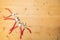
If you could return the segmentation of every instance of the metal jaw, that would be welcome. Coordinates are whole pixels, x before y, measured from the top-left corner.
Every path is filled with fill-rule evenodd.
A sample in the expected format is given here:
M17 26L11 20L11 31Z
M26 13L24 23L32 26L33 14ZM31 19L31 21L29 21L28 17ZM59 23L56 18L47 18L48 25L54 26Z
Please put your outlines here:
M11 16L17 17L17 13L12 13Z
M22 27L22 23L19 22L18 25L18 27Z
M15 20L16 22L20 21L19 17L16 17Z
M25 22L24 27L25 29L27 26Z
M17 14L13 13L12 16L15 16Z

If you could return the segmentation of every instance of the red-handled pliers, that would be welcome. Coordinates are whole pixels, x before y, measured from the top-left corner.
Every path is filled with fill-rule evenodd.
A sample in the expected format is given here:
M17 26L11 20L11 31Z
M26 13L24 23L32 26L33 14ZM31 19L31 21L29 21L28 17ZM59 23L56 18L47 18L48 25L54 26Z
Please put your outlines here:
M26 24L22 24L24 25L23 32L26 28L30 33L32 33L30 29L28 27L31 27L26 25L28 24L24 23Z
M32 33L30 29L27 27L26 26L28 25L24 24L23 23L24 27L21 31L20 39L21 38L22 38L25 28L26 29L31 33Z
M13 13L12 12L9 8L5 8L5 10L7 10L12 14L8 16L7 17L3 16L4 20L9 20L7 19L12 20L16 20L13 18L9 18L11 17Z
M10 31L9 34L11 34L14 29L18 27L17 25L16 27L16 23L18 22L15 22L13 26L9 31Z

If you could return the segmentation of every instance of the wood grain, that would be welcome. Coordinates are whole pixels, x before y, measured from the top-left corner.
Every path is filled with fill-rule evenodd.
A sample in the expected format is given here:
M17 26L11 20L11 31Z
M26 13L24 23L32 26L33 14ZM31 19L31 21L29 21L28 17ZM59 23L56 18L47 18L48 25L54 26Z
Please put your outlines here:
M30 29L32 30L32 34L31 34L26 30L25 30L22 40L60 40L59 36L60 38L60 1L58 0L0 0L0 40L20 40L19 36L19 32L20 32L19 28L15 29L10 36L8 33L9 33L9 29L13 26L14 22L14 21L9 20L5 21L7 20L3 20L3 16L7 16L10 15L8 11L3 8L9 8L14 14L16 12L21 20L23 22L27 22L28 25L31 25Z

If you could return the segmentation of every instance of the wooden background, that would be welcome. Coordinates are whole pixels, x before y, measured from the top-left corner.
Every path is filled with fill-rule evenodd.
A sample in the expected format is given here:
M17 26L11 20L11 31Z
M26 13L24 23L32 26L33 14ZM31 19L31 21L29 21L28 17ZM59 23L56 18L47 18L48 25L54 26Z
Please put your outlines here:
M60 0L0 0L0 40L20 40L19 36L19 32L20 32L19 28L15 29L10 36L8 33L9 33L9 29L13 26L14 22L15 21L7 20L3 20L3 16L7 16L10 15L8 11L3 8L9 8L14 14L15 12L19 14L18 15L22 22L25 22L29 25L31 25L30 29L32 30L32 34L31 34L26 30L25 30L22 40L60 40Z

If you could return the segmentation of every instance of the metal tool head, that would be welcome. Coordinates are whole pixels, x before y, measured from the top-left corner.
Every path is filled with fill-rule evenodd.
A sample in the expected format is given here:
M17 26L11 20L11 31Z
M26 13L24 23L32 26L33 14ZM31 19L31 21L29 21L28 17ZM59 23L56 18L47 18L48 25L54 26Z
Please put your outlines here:
M17 17L18 13L13 13L10 15Z
M20 21L19 17L16 17L15 20L16 22Z

